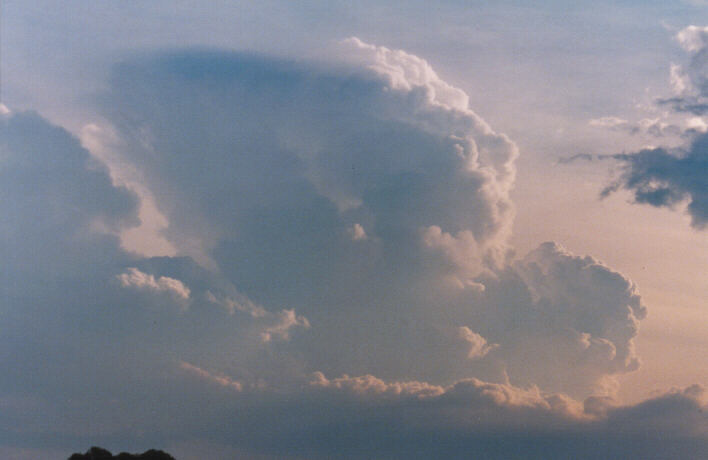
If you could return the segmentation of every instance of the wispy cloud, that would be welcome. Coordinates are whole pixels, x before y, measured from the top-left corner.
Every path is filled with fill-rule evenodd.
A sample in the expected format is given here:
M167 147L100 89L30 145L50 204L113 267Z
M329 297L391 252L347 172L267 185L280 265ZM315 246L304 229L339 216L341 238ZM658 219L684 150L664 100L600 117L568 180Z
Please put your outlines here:
M214 383L220 386L232 389L239 392L242 391L243 387L242 383L227 376L211 373L201 368L182 360L179 364L181 369L209 382Z

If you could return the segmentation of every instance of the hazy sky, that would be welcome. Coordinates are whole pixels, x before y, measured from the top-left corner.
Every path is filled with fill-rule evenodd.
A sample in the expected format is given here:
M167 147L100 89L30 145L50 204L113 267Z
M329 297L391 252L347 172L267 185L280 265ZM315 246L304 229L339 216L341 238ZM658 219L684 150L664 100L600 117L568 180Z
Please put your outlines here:
M1 16L0 197L0 457L13 459L62 458L93 445L129 452L161 447L179 458L707 458L708 292L708 4L702 1L533 2L318 2L70 1L6 0Z

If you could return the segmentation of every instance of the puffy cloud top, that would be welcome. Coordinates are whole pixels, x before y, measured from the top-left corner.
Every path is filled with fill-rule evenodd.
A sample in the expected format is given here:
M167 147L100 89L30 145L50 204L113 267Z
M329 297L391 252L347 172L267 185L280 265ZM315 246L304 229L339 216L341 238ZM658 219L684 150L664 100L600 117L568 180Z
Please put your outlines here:
M690 25L679 31L676 35L676 39L684 49L690 52L697 52L703 49L708 43L708 27L701 27L693 25Z

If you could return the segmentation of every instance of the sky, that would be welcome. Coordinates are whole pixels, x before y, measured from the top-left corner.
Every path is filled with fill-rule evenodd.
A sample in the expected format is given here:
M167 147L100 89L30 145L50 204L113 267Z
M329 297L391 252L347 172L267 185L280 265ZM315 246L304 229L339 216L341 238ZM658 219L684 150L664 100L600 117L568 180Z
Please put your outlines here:
M179 459L365 459L463 458L708 459L708 259L708 4L702 1L374 2L104 1L5 0L0 11L0 375L0 458L54 460L98 445L116 452L161 448Z

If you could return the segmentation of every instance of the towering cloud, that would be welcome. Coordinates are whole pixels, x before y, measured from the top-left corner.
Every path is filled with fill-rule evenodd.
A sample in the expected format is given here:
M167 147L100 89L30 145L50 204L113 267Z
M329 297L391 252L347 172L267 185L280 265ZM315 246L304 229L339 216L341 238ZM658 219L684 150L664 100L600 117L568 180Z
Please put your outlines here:
M514 183L516 146L469 110L466 94L446 83L419 57L350 39L341 44L347 57L337 64L302 63L226 52L178 52L133 59L117 66L100 103L119 140L110 145L141 174L130 179L151 195L168 223L163 235L178 255L148 258L123 251L118 237L138 225L137 198L112 180L71 135L33 114L12 114L2 117L2 177L3 249L9 257L1 278L7 316L0 337L0 362L10 372L0 383L3 424L18 427L3 435L18 444L26 432L107 439L132 439L138 432L178 442L191 437L231 445L244 452L311 457L466 458L475 451L493 458L540 457L539 440L561 459L579 439L601 440L610 458L654 453L621 443L618 437L688 439L706 452L702 392L698 387L664 396L635 407L618 407L611 401L612 377L639 367L632 344L646 311L632 281L591 257L578 257L552 242L515 261L508 240L514 215L509 195ZM689 415L694 424L667 431L661 421ZM113 417L99 428L90 419L108 413ZM42 422L28 425L31 415L42 412Z
M352 37L341 44L344 57L338 65L297 63L224 52L178 52L129 61L115 68L110 90L103 98L105 112L125 146L123 153L139 170L169 222L166 235L179 251L218 273L252 303L267 311L282 311L280 321L263 330L262 341L289 336L290 327L308 329L291 340L292 359L301 369L333 375L370 373L388 379L418 379L443 384L473 375L496 381L535 384L581 396L600 390L608 376L637 369L638 363L631 345L644 310L631 282L591 259L576 257L553 245L544 245L520 263L512 264L508 240L514 212L509 196L514 183L517 148L506 136L495 132L469 108L467 94L443 81L424 60L401 51L371 45ZM209 292L209 300L239 311L258 311L217 292Z

